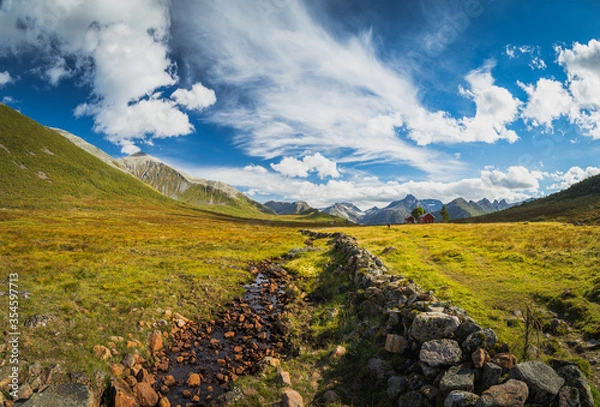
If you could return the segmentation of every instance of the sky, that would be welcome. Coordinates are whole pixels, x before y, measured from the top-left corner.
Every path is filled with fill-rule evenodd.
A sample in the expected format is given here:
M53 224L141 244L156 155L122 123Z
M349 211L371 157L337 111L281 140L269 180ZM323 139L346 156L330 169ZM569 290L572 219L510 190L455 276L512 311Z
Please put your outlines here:
M118 158L141 150L192 176L229 183L259 202L302 200L319 209L337 202L351 202L361 208L380 207L411 194L422 199L507 199L510 203L551 194L600 171L600 1L585 0L203 0L0 0L0 101L47 126L63 128Z

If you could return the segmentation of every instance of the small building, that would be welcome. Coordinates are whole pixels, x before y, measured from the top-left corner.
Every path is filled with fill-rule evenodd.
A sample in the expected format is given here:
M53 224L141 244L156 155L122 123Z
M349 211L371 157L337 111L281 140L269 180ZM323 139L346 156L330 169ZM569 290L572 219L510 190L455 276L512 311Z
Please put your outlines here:
M413 224L415 223L415 219L412 215L404 219L405 224Z
M435 218L431 213L427 213L419 217L418 222L418 223L423 224L433 223L435 222Z

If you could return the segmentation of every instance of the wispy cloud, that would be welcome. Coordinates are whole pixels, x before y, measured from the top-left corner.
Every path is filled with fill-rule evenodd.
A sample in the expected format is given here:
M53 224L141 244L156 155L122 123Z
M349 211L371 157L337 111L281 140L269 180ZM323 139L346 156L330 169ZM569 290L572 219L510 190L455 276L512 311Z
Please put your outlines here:
M7 70L3 72L0 72L0 87L2 87L14 81L14 79Z

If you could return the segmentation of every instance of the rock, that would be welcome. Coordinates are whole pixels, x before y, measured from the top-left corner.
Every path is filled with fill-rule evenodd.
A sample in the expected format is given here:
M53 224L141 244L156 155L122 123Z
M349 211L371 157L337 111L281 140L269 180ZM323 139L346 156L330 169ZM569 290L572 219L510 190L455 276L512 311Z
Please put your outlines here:
M69 383L67 384L53 384L49 386L43 391L32 395L28 400L21 404L17 404L21 407L95 407L98 402L94 397L91 391L86 385L79 383Z
M578 390L579 394L579 399L582 407L594 407L594 401L590 386L585 376L578 367L571 365L567 365L560 369L558 373L565 380L565 384Z
M335 392L331 390L328 390L323 394L322 399L325 404L333 404L339 402L340 400L339 396Z
M545 405L549 405L556 397L565 380L561 377L548 365L540 361L531 360L518 364L510 371L510 378L520 380L526 383L529 389L529 397L527 401L530 403L536 403Z
M388 334L386 337L385 350L391 353L403 353L408 347L408 343L407 339L402 336L394 334Z
M471 354L478 348L483 348L487 350L491 349L497 341L497 337L495 333L492 329L483 329L470 334L469 334L465 340L462 344L463 351L467 354Z
M509 371L517 365L517 360L516 356L510 353L506 352L504 353L500 353L494 356L492 362L502 368L505 373Z
M302 397L298 392L289 388L285 388L282 393L282 407L302 407L304 406Z
M136 364L137 360L136 355L129 353L125 355L121 363L121 364L127 368L131 368Z
M33 390L29 384L28 383L24 383L19 385L18 392L18 399L21 400L28 399L32 396L33 392Z
M137 400L130 388L124 380L119 378L114 378L111 382L109 389L109 401L111 406L118 407L141 407Z
M435 401L439 393L439 389L432 385L424 385L418 390L427 397L430 401Z
M471 321L466 321L461 324L454 333L456 340L460 343L464 342L467 337L471 334L478 331L482 330L483 328L477 324Z
M149 345L149 349L151 353L154 353L158 351L163 348L163 336L161 331L159 330L155 330L150 333L148 341Z
M456 364L460 362L462 358L462 352L457 342L451 339L436 339L438 340L433 340L423 343L419 355L419 360L429 366L434 368L444 366Z
M162 397L159 401L157 407L171 407L171 403L169 401L166 397Z
M191 373L188 377L186 383L188 387L199 387L201 383L201 378L199 374L195 373ZM174 385L174 380L173 376L167 376L163 377L163 383L168 386L172 386L172 384L166 384L168 383L173 383ZM166 378L168 380L166 382L165 380ZM173 378L172 380L170 379Z
M578 389L570 386L564 386L559 390L558 397L558 407L580 407L581 405L580 401L580 397Z
M503 372L503 369L499 366L495 364L490 362L485 364L483 368L483 372L481 376L481 385L486 389L496 385L498 385Z
M381 254L384 255L386 255L397 251L398 249L394 246L389 246L384 249Z
M432 402L422 393L418 391L413 391L402 394L398 401L398 407L432 407Z
M481 348L479 348L473 352L471 356L471 360L473 361L473 364L476 369L479 369L483 367L485 363L490 361L490 357L489 353L485 350Z
M292 385L290 376L289 372L284 371L282 370L277 373L275 377L275 382L280 385L285 385L290 386Z
M153 386L148 383L143 382L136 384L133 388L133 392L139 402L141 407L154 407L158 403L159 399L158 395L154 389Z
M455 390L462 390L470 392L474 392L474 373L472 370L462 366L454 366L445 372L440 381L439 388L442 393L446 395Z
M38 361L36 361L36 362L28 366L28 373L29 377L35 377L41 375L42 371L42 367L40 362Z
M377 358L371 358L367 363L367 369L375 376L379 379L384 379L389 376L390 368L389 363L385 362L381 359Z
M502 384L493 386L483 392L476 405L476 407L523 407L528 397L528 387L524 382L512 379L509 379L507 382Z
M416 316L409 331L410 335L415 339L421 343L436 339L440 339L450 337L456 330L459 326L460 322L458 318L441 312L425 312Z
M405 392L408 388L408 382L406 376L393 376L388 379L387 393L390 400L397 400L400 394Z
M106 360L111 358L112 356L111 350L102 345L97 345L95 346L94 346L93 350L97 357L101 359L102 360Z
M270 366L276 367L281 365L281 361L279 359L271 357L267 356L269 357L265 357L262 362L267 365Z
M113 363L109 367L111 375L114 377L119 377L123 374L125 367L121 364L120 363L118 364Z
M56 320L56 316L49 314L47 315L34 315L26 320L24 323L24 327L35 328L44 327L48 326L49 323L55 320Z
M338 359L345 355L346 351L347 351L346 348L340 345L338 345L331 354L330 359Z
M447 396L444 402L444 407L474 407L479 398L479 396L473 393L466 391L458 390L454 390Z

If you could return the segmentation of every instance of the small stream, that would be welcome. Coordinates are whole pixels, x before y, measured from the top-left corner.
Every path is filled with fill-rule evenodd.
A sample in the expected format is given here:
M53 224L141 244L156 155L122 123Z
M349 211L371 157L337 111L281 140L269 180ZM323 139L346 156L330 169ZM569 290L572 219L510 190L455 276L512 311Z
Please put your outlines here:
M163 354L161 363L168 362L168 370L155 372L157 376L157 389L168 398L172 406L185 406L190 403L195 406L204 406L217 397L230 389L233 382L243 375L256 373L262 360L268 356L280 359L286 357L286 343L278 327L287 299L284 289L289 277L288 273L278 265L264 260L252 270L256 276L253 282L246 285L244 294L230 303L225 311L220 314L218 319L200 323L189 323L170 338L170 344ZM192 372L200 375L200 385L191 387L185 383Z

